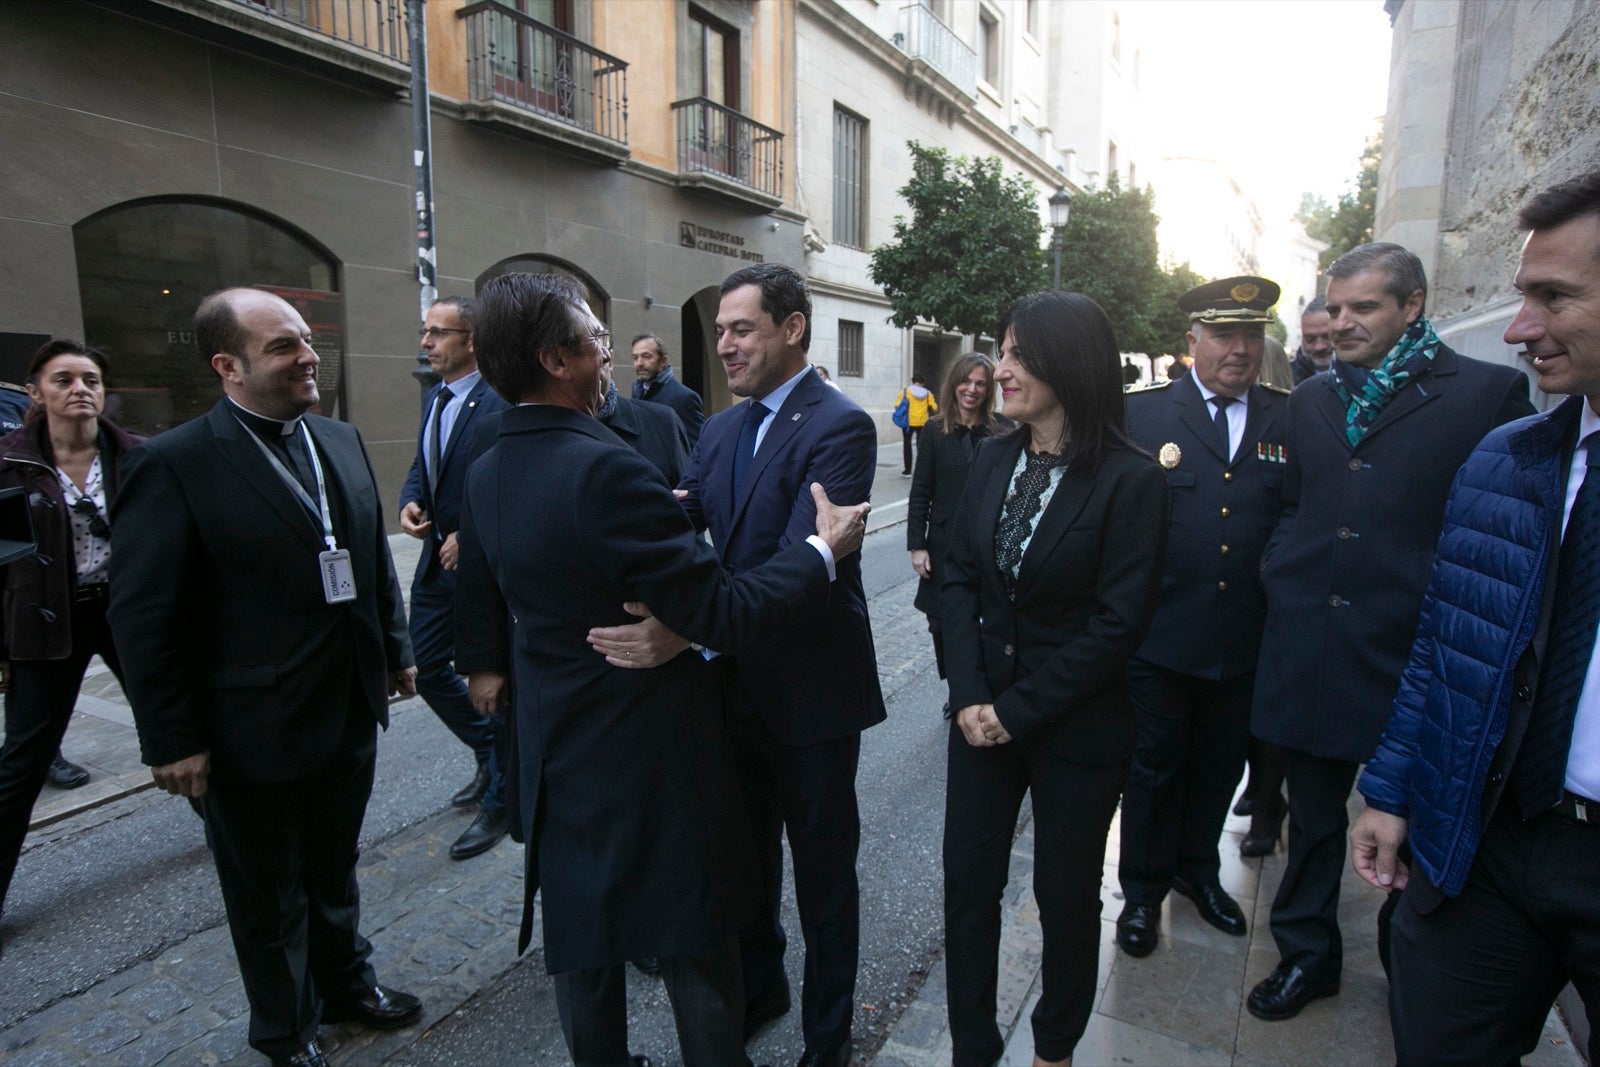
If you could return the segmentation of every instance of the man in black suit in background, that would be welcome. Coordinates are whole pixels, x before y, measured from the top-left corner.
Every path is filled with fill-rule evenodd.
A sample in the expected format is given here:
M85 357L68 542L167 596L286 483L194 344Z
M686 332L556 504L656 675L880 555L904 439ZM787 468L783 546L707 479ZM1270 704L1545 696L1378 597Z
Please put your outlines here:
M318 403L317 359L303 317L282 298L254 289L227 289L205 298L195 316L196 343L222 382L225 397L206 415L150 440L128 454L113 522L111 625L118 648L127 650L126 686L146 763L159 787L199 800L250 1007L249 1043L277 1063L313 1067L327 1062L316 1041L318 1022L357 1020L381 1028L405 1027L422 1015L419 998L379 986L369 961L371 945L359 932L358 837L373 782L377 725L388 726L387 696L416 692L411 647L370 463L354 427L306 413Z
M691 454L698 440L704 420L701 397L675 377L665 348L659 337L652 333L645 333L633 338L631 353L637 379L632 390L633 398L667 406L676 413L685 429Z
M1288 427L1286 393L1258 383L1266 326L1281 290L1268 279L1245 276L1208 283L1185 293L1177 302L1192 320L1188 340L1193 372L1175 381L1131 393L1127 399L1128 433L1164 467L1169 487L1169 524L1160 598L1149 634L1128 668L1128 679L1138 732L1129 780L1123 794L1119 875L1126 904L1117 922L1117 944L1131 956L1144 957L1156 948L1161 904L1170 888L1193 901L1202 919L1232 936L1246 933L1244 913L1220 885L1217 844L1248 745L1252 687L1266 607L1258 576L1259 559L1278 515Z

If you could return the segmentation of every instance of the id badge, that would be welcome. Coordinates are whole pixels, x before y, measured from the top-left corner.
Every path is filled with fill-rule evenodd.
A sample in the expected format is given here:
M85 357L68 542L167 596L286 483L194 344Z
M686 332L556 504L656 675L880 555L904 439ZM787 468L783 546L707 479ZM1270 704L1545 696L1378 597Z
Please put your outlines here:
M332 604L354 601L357 597L350 554L348 550L338 549L319 552L319 566L326 602Z

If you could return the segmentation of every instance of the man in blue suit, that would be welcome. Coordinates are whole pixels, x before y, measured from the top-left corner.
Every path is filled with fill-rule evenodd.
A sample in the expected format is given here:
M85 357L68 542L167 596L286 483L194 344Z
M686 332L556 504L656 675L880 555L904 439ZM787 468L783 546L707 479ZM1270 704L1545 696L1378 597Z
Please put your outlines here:
M791 1008L783 961L787 940L781 921L782 840L786 832L794 859L796 896L806 950L802 996L803 1067L841 1067L848 1062L859 942L859 894L856 867L860 825L855 788L861 731L885 719L858 553L840 561L828 603L810 606L795 620L743 645L737 656L720 657L738 711L732 724L734 751L756 839L762 910L741 932L746 1038ZM808 365L812 306L803 278L785 265L766 263L739 270L722 282L716 345L733 395L751 399L707 420L681 489L684 505L697 528L708 528L723 565L736 577L748 573L815 530L815 509L809 485L820 481L830 499L867 500L876 464L877 434L872 419L842 393L827 386ZM633 650L633 666L659 662L645 647L672 655L688 645L651 621L596 632L605 651Z
M452 859L466 859L491 849L507 831L508 821L498 763L493 757L494 735L492 720L473 709L464 680L454 670L454 598L460 504L478 419L507 406L480 376L472 341L473 303L465 297L444 297L430 307L419 335L430 366L443 380L424 399L417 454L401 493L400 527L406 534L426 541L413 578L409 626L418 666L417 690L442 721L474 754L477 763L473 779L451 798L455 806L481 805L478 816L451 848Z

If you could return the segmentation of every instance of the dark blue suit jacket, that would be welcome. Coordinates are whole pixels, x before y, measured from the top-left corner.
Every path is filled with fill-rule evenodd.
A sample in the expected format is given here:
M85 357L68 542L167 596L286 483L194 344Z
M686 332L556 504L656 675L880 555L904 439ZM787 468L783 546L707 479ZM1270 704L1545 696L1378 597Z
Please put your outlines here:
M1250 388L1244 434L1232 460L1226 459L1211 413L1192 375L1127 395L1127 424L1130 435L1147 451L1158 456L1165 445L1176 445L1180 456L1167 470L1169 526L1159 603L1147 637L1135 658L1184 675L1214 680L1232 678L1255 671L1266 613L1265 594L1259 579L1259 562L1280 511L1280 493L1287 464L1288 395L1260 384Z
M674 376L666 381L655 380L645 387L642 395L634 398L667 406L676 413L683 426L692 450L697 443L705 421L701 397Z
M438 561L438 550L447 536L459 528L461 499L469 466L474 457L473 448L479 418L506 408L508 404L481 378L463 401L441 453L443 466L435 490L429 491L424 452L427 419L442 388L442 383L429 390L423 400L416 455L399 497L399 509L408 503L416 501L433 524L426 548L420 555L414 581L446 573Z
M746 408L742 403L707 420L682 486L690 495L682 502L697 528L708 528L724 566L737 576L747 573L790 545L815 533L815 506L808 486L819 481L834 503L851 504L868 500L876 466L877 440L875 424L855 403L808 371L774 417L737 493L733 486L732 464ZM799 746L843 738L886 718L861 575L860 552L838 562L837 579L825 604L814 605L796 620L742 646L737 657L738 674L749 706L784 744Z

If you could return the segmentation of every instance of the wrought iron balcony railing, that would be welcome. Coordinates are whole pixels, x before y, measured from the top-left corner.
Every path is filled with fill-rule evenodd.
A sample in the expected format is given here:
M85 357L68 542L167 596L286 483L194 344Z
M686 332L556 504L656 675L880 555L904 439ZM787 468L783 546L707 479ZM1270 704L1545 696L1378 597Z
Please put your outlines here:
M679 171L683 174L705 174L720 177L749 188L768 198L781 198L783 178L782 134L706 97L697 97L675 102Z
M464 7L456 14L466 21L469 90L474 103L502 102L626 147L627 143L627 62L587 45L576 37L491 0L481 0Z
M409 63L406 0L232 0L236 4L354 47L362 49L401 63Z
M977 97L977 54L939 19L927 5L920 1L901 8L901 33L896 35L895 43L912 58L920 59L936 70L970 97Z

